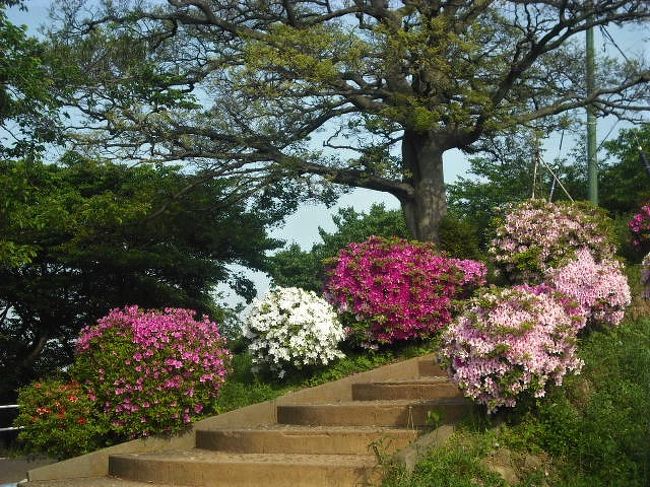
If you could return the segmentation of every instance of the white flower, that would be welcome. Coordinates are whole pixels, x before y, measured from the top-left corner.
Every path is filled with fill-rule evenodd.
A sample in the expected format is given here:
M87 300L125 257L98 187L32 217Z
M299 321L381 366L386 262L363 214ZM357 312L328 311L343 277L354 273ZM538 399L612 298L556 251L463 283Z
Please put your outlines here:
M324 365L345 355L338 349L338 344L345 339L345 333L332 306L314 293L297 288L276 288L267 294L263 299L254 301L244 326L244 334L251 342L249 348L255 364L265 364L282 379L285 375L284 366L292 364L296 367L314 365Z

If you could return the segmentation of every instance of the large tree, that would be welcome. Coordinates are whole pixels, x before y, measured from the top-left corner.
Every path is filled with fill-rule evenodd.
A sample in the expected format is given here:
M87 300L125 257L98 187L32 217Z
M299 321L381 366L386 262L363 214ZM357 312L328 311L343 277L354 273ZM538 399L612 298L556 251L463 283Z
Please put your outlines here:
M265 227L269 222L267 214L259 209L253 212L242 204L214 205L228 190L228 182L220 180L201 181L201 175L187 176L172 168L130 167L85 159L69 153L62 164L57 165L26 161L0 162L0 296L0 397L34 377L71 362L74 340L83 325L90 324L113 308L135 304L145 307L188 307L221 320L219 304L215 302L214 287L220 283L229 283L249 301L256 294L252 282L232 272L229 263L260 270L265 270L265 253L281 243L267 237Z
M633 118L648 107L649 70L641 61L604 59L597 90L589 94L585 88L583 38L587 28L645 22L650 16L648 0L267 0L171 0L148 3L137 1L107 2L90 16L77 0L60 9L62 28L51 37L58 52L68 49L71 65L79 67L76 96L70 102L89 118L77 127L88 128L78 142L135 159L197 162L216 174L239 177L246 195L270 183L285 191L290 181L305 183L308 190L323 182L386 191L400 200L410 232L418 239L438 240L438 228L447 208L443 178L443 154L453 148L475 153L487 148L501 133L527 127L544 132L571 123L588 104L598 113Z
M43 149L45 143L56 141L58 135L57 110L61 96L65 90L59 81L63 73L59 71L59 67L43 44L36 39L27 35L25 26L17 26L8 19L6 8L25 8L24 2L17 0L0 0L0 88L0 157L20 157L33 154Z

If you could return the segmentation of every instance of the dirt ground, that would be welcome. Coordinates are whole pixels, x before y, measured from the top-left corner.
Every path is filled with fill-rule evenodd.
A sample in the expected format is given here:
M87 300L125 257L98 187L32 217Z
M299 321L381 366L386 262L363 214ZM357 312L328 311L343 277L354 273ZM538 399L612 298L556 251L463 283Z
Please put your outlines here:
M54 460L44 459L28 460L24 459L4 458L0 458L0 487L4 484L8 484L10 485L26 478L26 471L52 463Z

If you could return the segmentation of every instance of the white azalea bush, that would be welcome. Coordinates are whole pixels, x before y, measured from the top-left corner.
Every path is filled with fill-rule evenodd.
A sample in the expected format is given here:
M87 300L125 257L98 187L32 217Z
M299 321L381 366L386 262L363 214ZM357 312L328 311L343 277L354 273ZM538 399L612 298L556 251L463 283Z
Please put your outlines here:
M345 355L338 348L339 343L344 340L346 335L334 309L329 303L312 292L294 287L290 288L277 288L271 291L262 299L255 300L244 324L243 333L250 342L249 349L255 366L267 367L281 379L291 369L301 369L308 366L318 366L325 365Z

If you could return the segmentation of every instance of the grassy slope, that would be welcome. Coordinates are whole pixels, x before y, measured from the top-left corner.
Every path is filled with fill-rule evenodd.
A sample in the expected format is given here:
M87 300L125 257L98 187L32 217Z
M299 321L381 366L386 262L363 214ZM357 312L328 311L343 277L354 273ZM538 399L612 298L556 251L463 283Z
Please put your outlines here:
M647 303L636 300L625 322L616 329L593 332L581 339L580 353L586 364L581 375L567 378L564 387L555 388L543 399L521 404L516 408L489 419L482 415L470 419L453 437L445 448L434 451L418 465L412 476L396 470L390 470L383 487L546 486L579 487L650 487L650 316ZM505 452L519 477L508 482L488 469L486 463L494 465L494 457L502 458Z

